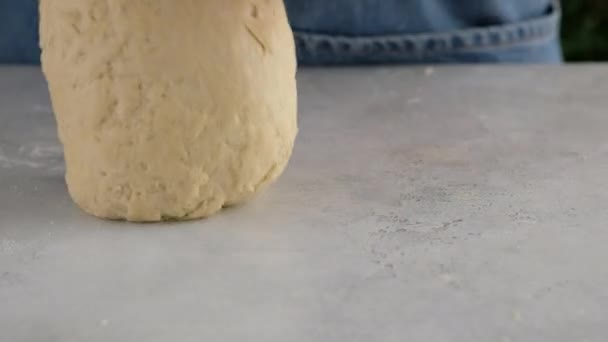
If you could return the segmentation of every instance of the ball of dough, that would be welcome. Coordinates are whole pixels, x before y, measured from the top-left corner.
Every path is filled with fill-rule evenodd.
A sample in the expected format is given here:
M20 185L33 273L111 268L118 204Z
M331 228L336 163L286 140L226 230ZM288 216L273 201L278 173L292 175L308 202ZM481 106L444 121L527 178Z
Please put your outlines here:
M293 38L282 0L183 0L161 1L125 0L40 0L42 62L49 86L67 164L66 178L70 193L75 202L87 212L103 218L137 221L186 220L209 216L224 207L242 202L278 177L285 168L292 151L297 131L296 59Z

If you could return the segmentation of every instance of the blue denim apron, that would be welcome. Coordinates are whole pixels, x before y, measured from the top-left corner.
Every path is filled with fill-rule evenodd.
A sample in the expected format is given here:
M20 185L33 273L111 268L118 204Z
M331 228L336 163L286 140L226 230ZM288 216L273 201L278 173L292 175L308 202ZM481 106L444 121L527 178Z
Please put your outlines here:
M557 0L285 0L295 34L299 59L302 64L316 65L325 64L416 63L470 63L474 62L541 63L558 63L563 60L559 38L560 9Z
M295 33L299 59L302 64L318 65L326 64L415 63L517 62L538 63L556 63L563 60L558 37L560 12L557 0L285 0L289 15ZM0 0L0 63L39 63L39 56L37 26L37 0Z
M37 0L0 0L0 63L39 63L40 51L38 47L38 4Z

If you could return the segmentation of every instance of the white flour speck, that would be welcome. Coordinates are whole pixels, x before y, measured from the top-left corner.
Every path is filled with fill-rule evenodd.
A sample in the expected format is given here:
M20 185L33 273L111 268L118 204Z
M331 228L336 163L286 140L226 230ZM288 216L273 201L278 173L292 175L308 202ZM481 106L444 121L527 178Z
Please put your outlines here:
M4 155L0 154L0 167L9 168L24 166L32 168L40 168L44 166L44 164L27 160L11 158L9 158Z
M34 145L31 149L30 156L34 158L47 158L60 157L62 154L62 149L60 146L54 145Z
M19 247L17 242L13 240L9 240L5 239L1 241L0 242L0 252L3 254L7 255L11 255L15 253Z
M6 153L0 145L0 167L5 168L13 168L26 167L38 169L48 167L57 167L62 165L62 154L63 154L61 146L53 143L48 144L30 144L21 146L12 153Z
M450 274L444 273L446 274L442 274L441 277L442 281L448 284L450 284L454 282L454 277Z
M522 316L520 312L518 311L513 311L513 320L516 321L520 321L522 320Z
M53 111L51 107L43 105L37 104L32 107L32 111L35 113L46 114L53 114Z

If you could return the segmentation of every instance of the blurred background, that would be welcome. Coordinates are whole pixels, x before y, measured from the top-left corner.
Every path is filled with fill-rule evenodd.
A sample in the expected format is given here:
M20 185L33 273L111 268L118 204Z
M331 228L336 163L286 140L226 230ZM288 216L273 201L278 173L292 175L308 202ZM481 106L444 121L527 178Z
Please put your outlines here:
M562 43L566 60L574 62L579 61L608 61L608 0L561 0L563 9ZM0 0L0 21L9 21L4 27L10 27L10 20L24 20L20 17L14 19L10 16L3 15L3 12L8 13L7 7L24 0ZM35 8L28 9L28 6L33 7L37 6L36 0L29 0L21 7L23 7L34 12ZM29 59L33 60L37 60L38 51L32 50ZM32 40L34 39L35 29L31 29L28 33L32 35ZM16 27L24 26L22 22L20 25L15 24ZM35 27L35 22L29 26ZM3 44L0 40L0 50Z
M563 12L563 21L562 32L564 53L568 61L608 61L608 0L562 0Z

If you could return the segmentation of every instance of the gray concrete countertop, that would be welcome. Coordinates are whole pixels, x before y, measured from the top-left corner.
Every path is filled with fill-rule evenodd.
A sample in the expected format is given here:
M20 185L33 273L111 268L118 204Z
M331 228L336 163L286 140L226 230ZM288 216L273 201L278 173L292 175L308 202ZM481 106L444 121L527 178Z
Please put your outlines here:
M227 211L208 220L183 224L145 225L105 222L83 214L69 200L62 178L63 164L45 84L38 68L0 67L0 341L14 342L95 341L384 341L531 341L605 342L608 335L608 66L570 67L474 67L305 70L299 74L301 97L301 135L291 166L277 185L248 205Z

